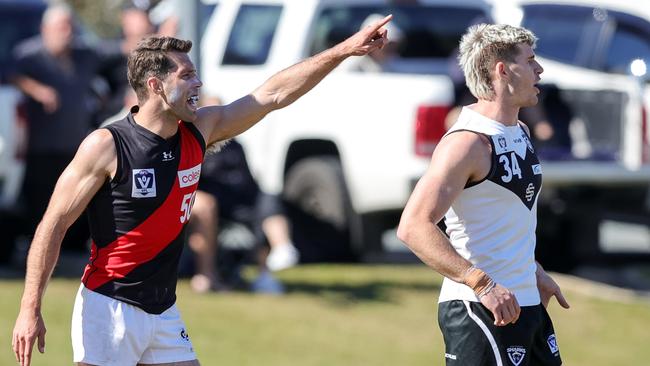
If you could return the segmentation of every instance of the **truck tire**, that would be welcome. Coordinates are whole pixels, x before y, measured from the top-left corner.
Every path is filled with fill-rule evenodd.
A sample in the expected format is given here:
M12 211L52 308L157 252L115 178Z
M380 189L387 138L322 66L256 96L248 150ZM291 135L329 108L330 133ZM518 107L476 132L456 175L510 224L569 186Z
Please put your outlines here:
M345 261L355 259L350 246L350 223L354 215L351 206L340 162L337 158L328 156L317 156L303 159L292 165L287 173L283 190L283 197L288 207L288 214L292 224L292 233L297 246L301 249L301 260L309 262L332 261Z

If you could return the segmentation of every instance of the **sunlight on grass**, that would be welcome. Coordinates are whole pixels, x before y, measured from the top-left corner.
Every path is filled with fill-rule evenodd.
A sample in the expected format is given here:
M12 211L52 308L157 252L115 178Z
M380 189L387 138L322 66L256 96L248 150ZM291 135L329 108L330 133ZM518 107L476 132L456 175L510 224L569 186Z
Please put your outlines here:
M240 292L199 296L192 293L186 281L180 281L178 305L187 324L194 346L203 365L443 365L443 344L437 324L436 303L441 278L421 265L401 266L305 265L283 272L279 276L289 292L283 296L266 296ZM565 365L575 366L626 365L650 363L650 351L648 347L650 320L650 306L647 300L626 304L595 299L564 289L573 309L566 311L554 304L550 307ZM44 306L44 315L48 329L46 355L35 355L33 365L71 365L71 350L69 336L69 321L78 280L55 279L48 288ZM7 331L0 333L0 340L7 351L0 353L0 365L15 364L10 348L11 334L22 291L22 281L4 280L0 285L1 326ZM252 268L244 273L249 279L256 273Z

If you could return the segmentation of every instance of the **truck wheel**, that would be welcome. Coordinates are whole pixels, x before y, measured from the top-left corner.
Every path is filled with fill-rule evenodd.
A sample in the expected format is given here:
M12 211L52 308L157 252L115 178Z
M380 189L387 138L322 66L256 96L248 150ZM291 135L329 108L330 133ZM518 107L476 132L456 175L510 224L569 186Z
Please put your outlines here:
M286 200L323 222L330 224L340 230L345 230L348 224L347 213L349 202L340 163L336 158L329 157L305 158L292 166L287 175L284 188L284 195Z
M352 252L350 248L350 231L349 227L352 210L340 163L335 157L321 156L302 159L293 165L287 173L283 191L283 197L289 208L288 213L292 222L294 239L301 250L301 260L310 261L325 261L348 260L353 259Z

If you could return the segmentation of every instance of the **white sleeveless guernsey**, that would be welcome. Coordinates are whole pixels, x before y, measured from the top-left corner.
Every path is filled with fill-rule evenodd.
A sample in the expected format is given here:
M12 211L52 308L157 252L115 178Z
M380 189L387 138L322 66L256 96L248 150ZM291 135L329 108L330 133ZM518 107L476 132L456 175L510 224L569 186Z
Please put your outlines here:
M459 254L492 277L495 281L513 292L520 306L532 306L540 303L535 274L536 264L534 260L537 198L542 184L541 166L528 136L521 126L506 126L484 116L465 106L456 122L447 134L462 130L473 131L487 136L492 146L492 165L488 176L481 182L470 184L463 190L445 215L445 222L451 243ZM473 291L467 286L445 278L440 293L439 302L458 300L479 301Z

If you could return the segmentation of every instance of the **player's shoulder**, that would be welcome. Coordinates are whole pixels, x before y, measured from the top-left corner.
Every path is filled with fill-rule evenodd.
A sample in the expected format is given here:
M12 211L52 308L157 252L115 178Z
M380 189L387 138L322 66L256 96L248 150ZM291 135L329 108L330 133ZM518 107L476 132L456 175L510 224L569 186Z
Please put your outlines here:
M114 140L113 139L113 135L108 129L104 128L99 128L90 133L84 140L83 144L95 145L99 145L99 147L104 148L108 145L112 145Z
M470 130L456 130L446 135L440 142L436 150L440 149L443 153L450 153L460 157L473 158L477 156L481 156L490 151L490 144L489 137L482 133Z
M105 128L100 128L89 134L82 142L78 150L77 155L80 158L93 163L101 164L107 160L112 160L116 155L115 145L113 136L109 130Z

